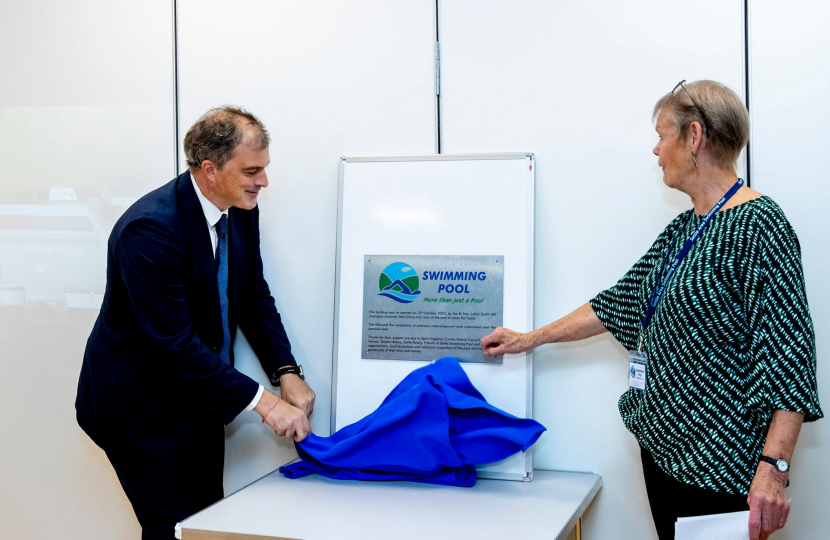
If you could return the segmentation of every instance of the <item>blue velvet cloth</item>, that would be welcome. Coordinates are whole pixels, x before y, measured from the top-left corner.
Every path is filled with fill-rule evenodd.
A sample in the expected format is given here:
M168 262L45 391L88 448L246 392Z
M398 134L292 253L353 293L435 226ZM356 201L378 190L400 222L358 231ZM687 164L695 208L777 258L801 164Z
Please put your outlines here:
M472 486L476 480L475 466L500 461L518 452L527 450L546 429L533 419L517 418L489 404L473 385L456 359L447 357L413 371L397 385L373 413L325 438L312 434L296 446L301 461L280 468L280 472L289 478L297 478L314 473L337 479L368 480L402 480L460 486Z

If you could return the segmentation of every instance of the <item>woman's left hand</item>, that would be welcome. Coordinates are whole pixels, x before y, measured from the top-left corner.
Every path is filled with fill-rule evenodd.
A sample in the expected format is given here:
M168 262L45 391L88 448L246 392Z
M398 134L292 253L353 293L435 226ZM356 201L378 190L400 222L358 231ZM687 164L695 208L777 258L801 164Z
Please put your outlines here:
M749 540L766 540L773 531L783 528L786 523L790 508L784 489L787 481L787 475L782 474L765 462L760 462L755 476L751 484L747 501L750 507L749 524Z

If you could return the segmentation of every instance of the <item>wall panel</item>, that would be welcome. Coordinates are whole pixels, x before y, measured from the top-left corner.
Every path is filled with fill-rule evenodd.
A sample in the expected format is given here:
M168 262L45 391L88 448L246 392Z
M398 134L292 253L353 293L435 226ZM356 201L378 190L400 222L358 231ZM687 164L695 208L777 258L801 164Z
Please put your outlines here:
M5 430L0 440L0 529L4 538L126 539L139 537L137 522L107 459L75 423L74 399L85 343L99 309L105 283L106 241L113 223L132 200L172 178L175 173L172 4L169 0L117 3L95 0L57 2L5 2L0 10L0 353L4 373L0 379L0 422Z
M682 79L715 79L743 94L743 2L707 0L693 5L658 1L585 3L526 0L477 2L474 10L464 0L441 0L439 16L442 60L442 143L444 152L532 151L537 157L535 326L539 327L565 315L620 278L645 251L672 218L691 206L688 198L665 187L652 150L657 138L651 120L652 105ZM615 404L626 387L627 352L607 335L576 344L542 347L535 353L534 417L549 428L535 448L534 461L537 468L594 471L604 476L604 486L586 519L586 538L650 538L654 533L642 480L637 443L623 427ZM499 212L497 199L487 212Z
M830 369L827 358L830 353L830 288L827 281L830 268L827 233L830 228L830 215L827 211L830 192L825 154L830 142L830 133L827 128L830 117L830 54L826 32L830 24L830 6L825 2L810 0L784 3L767 0L753 0L751 4L751 101L754 187L777 201L796 230L800 241L809 303L817 342L819 393L826 414L830 399ZM825 488L830 482L830 468L826 460L830 446L830 424L826 419L803 427L794 457L789 494L792 498L792 508L787 527L776 537L784 539L818 539L826 537L830 527Z
M420 154L434 152L435 138L433 77L434 1L392 2L379 1L303 3L259 0L223 1L179 0L180 137L207 108L227 103L243 105L263 120L272 135L270 185L260 196L262 248L266 276L281 313L298 362L303 364L308 381L319 397L311 425L316 433L328 434L329 426L338 165L341 155ZM243 486L295 456L292 445L263 429L255 412L239 416L226 431L226 492ZM264 383L266 377L244 340L235 349L239 368Z

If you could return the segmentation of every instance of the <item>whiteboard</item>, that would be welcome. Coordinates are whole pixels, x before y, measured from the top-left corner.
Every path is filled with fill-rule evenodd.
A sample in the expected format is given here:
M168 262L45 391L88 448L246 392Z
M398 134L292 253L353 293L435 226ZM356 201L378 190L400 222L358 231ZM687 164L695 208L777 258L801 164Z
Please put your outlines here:
M339 174L339 200L333 353L331 432L362 419L376 409L388 393L410 372L429 363L425 361L361 359L364 268L364 255L386 254L461 255L502 255L504 259L504 326L521 332L533 329L533 275L535 160L531 153L483 154L341 158ZM502 364L461 364L472 382L490 403L518 417L532 417L532 354L505 355ZM532 451L479 468L479 477L518 480L532 479Z

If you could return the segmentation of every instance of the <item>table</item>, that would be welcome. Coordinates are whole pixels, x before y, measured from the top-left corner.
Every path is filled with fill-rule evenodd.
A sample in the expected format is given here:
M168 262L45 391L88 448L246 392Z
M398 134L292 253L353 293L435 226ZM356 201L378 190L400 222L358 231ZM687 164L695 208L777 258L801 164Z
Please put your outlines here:
M565 539L574 528L580 540L582 515L601 487L603 479L597 474L536 470L531 482L479 479L473 488L450 487L408 482L369 482L333 480L317 475L291 480L275 471L180 523L176 530L182 540L256 540L271 539L294 540L346 540L463 538L490 539L520 538L524 540L545 539Z

